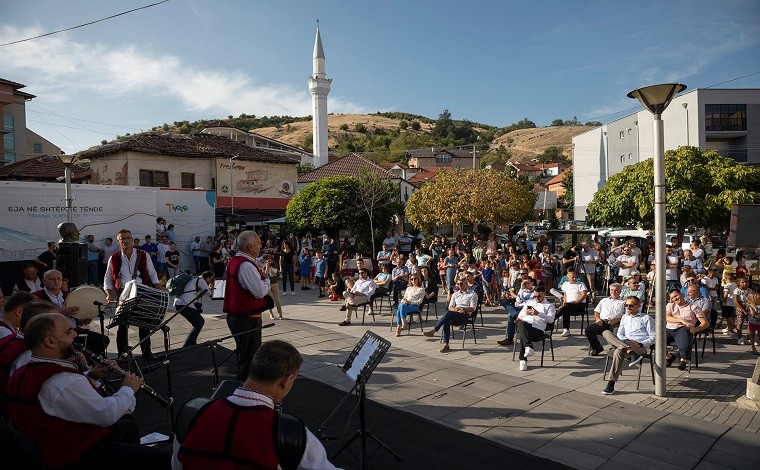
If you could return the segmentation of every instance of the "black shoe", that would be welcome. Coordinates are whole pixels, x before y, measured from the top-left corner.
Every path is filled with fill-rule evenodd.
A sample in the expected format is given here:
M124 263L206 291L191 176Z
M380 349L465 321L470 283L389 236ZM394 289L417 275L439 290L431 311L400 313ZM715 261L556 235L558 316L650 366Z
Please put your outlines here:
M602 347L598 347L600 348L595 348L589 353L593 356L597 356L604 351L604 348Z
M345 305L343 306L338 310L342 311L346 311L347 309Z
M615 382L613 381L609 381L606 387L603 389L602 394L606 395L610 395L614 393L615 392L614 388Z
M666 363L667 367L671 367L673 362L675 361L676 357L675 355L671 355L671 357L667 359L666 358Z
M686 361L682 360L683 361L680 361L678 366L677 368L682 371L686 370Z
M322 293L321 292L318 296L318 298L323 298L326 296Z

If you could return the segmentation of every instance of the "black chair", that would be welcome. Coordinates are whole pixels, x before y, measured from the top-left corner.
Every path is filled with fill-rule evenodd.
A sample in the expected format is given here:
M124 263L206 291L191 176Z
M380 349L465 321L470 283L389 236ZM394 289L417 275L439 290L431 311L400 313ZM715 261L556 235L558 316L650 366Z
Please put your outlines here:
M421 305L426 307L426 316L425 320L427 323L430 308L431 304L434 308L434 311L436 319L438 318L437 305L439 289L436 285L435 293L434 297L427 298L426 296Z
M373 301L371 297L369 301L369 302L358 305L354 307L359 307L359 306L363 307L362 320L362 325L364 325L367 311L368 306L370 309L370 313L372 316L373 321L375 321L375 313L373 307L372 309ZM358 319L358 309L356 309L356 314Z
M699 332L694 335L694 340L695 348L699 338L701 337L702 341L702 347L701 358L704 358L706 344L709 336L711 336L713 354L716 354L715 332L715 328L717 323L718 317L718 313L716 309L712 309L710 313L710 324L708 328Z
M390 311L392 310L391 305L392 307L392 300L391 293L390 289L386 289L388 290L382 295L374 295L373 298L374 305L378 308L378 315L382 315L383 301L385 300Z
M457 323L452 323L451 334L451 339L453 340L455 335L454 334L455 328L454 330L453 326L462 326L463 335L463 339L462 346L464 348L466 338L466 334L468 325L470 325L474 341L477 345L476 331L475 333L475 322L477 318L478 310L476 309L471 313L469 318L465 322L461 324Z
M548 339L550 346L550 350L553 362L555 359L553 349L553 344L552 335L556 328L557 322L561 321L561 316L557 315L552 323L547 324L547 327L543 335L540 339L542 341L541 356L541 360L540 365L543 367L546 342ZM518 336L518 341L515 341L513 348L512 362L515 360L516 352L519 343L520 348L524 347Z
M44 469L48 468L38 448L34 442L10 424L0 423L0 452L3 456L4 462L3 468L9 468L21 470Z
M409 334L411 331L411 325L414 315L418 315L419 324L421 332L425 333L424 332L422 324L422 319L421 314L422 316L421 305L416 310L408 312L408 316L410 317L410 321L407 322L407 330ZM393 331L394 326L397 322L397 316L395 312L391 314L392 317L390 327L391 331Z
M650 366L651 377L653 386L655 384L655 380L653 366L653 359L654 345L650 345L648 352L642 356L642 360L639 364L636 390L639 390L642 368L643 370L643 362L648 359ZM602 378L606 377L608 365L615 348L612 348L607 351L605 363Z

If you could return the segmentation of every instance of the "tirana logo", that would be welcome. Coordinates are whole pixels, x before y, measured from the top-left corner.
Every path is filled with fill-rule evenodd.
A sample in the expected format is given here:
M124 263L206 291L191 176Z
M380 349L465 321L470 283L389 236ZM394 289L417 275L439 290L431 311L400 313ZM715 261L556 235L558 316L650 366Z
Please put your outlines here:
M185 212L189 210L187 205L182 205L170 203L166 203L166 206L169 212Z

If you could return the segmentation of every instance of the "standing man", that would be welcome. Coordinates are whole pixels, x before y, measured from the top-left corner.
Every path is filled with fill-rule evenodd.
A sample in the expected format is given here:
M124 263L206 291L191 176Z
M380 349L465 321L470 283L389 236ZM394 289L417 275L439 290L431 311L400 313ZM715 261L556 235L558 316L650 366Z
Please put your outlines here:
M148 260L149 256L144 251L133 246L133 237L131 231L122 228L117 235L117 242L120 248L110 257L104 280L104 288L107 302L115 302L121 294L126 283L132 280L139 284L155 287L159 287L159 281L153 263ZM128 340L128 325L122 323L118 326L116 342L119 355L129 350ZM157 359L150 350L150 338L141 343L142 359L151 360ZM139 327L139 336L141 341L149 336L151 332L148 328Z
M167 236L161 236L158 240L159 244L158 245L157 255L156 262L157 260L156 268L157 272L163 272L168 274L168 266L166 256L170 248Z
M109 237L105 239L104 246L101 253L102 257L103 268L101 272L105 275L108 263L113 253L119 250L118 246L113 243L113 238ZM103 279L101 278L99 281L99 285L102 284Z
M261 241L259 235L254 231L242 231L237 239L237 254L229 261L226 272L226 287L222 310L227 314L227 323L231 333L241 335L235 336L238 358L237 380L245 381L253 356L260 346L262 339L261 329L262 324L261 313L273 307L274 303L268 293L270 289L270 281L258 264L264 265L263 260L258 259L261 247ZM248 331L256 328L260 328L255 331Z
M196 235L193 241L189 243L189 250L194 260L195 270L195 274L199 274L203 272L201 269L201 260L200 251L201 249L200 244L201 240L200 236Z
M200 245L199 255L200 257L200 271L203 272L210 270L209 258L210 254L214 249L215 244L212 236L207 236L205 241L201 242Z
M86 236L87 256L88 275L87 280L87 284L96 286L100 283L99 268L99 256L102 250L94 244L95 239L94 235L91 234Z
M54 264L56 261L57 252L57 248L56 243L51 241L47 243L47 250L38 256L34 261L37 265L41 267L43 273L51 269L54 269Z
M150 258L155 269L157 261L158 245L155 243L153 243L151 235L145 235L145 242L140 248L146 252L150 257Z

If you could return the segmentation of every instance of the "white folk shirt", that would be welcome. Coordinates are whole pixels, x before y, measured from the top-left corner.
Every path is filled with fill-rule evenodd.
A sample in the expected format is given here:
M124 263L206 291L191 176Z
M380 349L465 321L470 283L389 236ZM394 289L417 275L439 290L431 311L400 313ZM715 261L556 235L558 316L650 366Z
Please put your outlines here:
M176 297L173 303L174 306L184 306L195 302L199 302L203 296L207 293L211 295L212 291L211 289L202 277L198 276L191 279L184 287L184 293ZM204 294L199 297L196 299L197 294Z
M138 253L135 248L129 258L122 252L120 252L121 260L121 268L119 274L120 284L123 288L126 283L134 279L136 284L142 284L142 279L140 275L134 276L137 265ZM148 253L145 252L147 269L149 277L153 285L158 284L159 281L155 269ZM112 265L109 261L104 279L104 290L116 290L113 284L112 275Z
M303 456L297 468L302 470L313 469L322 469L329 470L338 469L333 464L329 462L326 451L320 441L311 432L308 428L305 428L306 434L306 444ZM259 406L266 406L274 410L274 404L271 398L265 395L247 389L239 388L234 391L233 395L225 398L235 405L248 407ZM177 455L180 448L180 443L175 439L173 446L172 465L172 469L177 470L183 470L182 463L177 459Z
M595 309L594 311L599 313L602 320L608 320L621 318L625 313L624 301L622 298L614 299L608 297L602 299Z
M545 300L541 302L531 299L525 303L518 315L518 319L529 324L538 330L545 331L548 324L554 321L556 312L555 309L554 304ZM535 311L536 315L528 315L527 312L528 307L532 307Z
M270 287L270 281L268 278L262 279L261 274L255 265L265 265L262 258L257 259L243 252L239 252L236 256L241 256L252 262L250 263L241 263L238 269L238 279L241 285L253 295L258 298L262 298L269 293Z
M24 281L29 289L30 289L30 293L33 293L42 290L42 285L39 279L33 280L35 281L31 281L24 279ZM18 286L14 285L12 292L15 293L19 291Z
M38 398L42 409L49 415L73 422L85 423L103 427L111 426L125 414L134 412L136 401L134 392L129 386L123 386L115 393L108 397L102 397L93 387L87 377L77 372L75 365L69 362L43 358L32 356L31 362L49 362L71 368L72 372L60 372L47 379L42 385Z
M586 287L584 283L576 279L576 283L572 283L568 281L562 284L561 289L565 295L565 301L570 303L577 302L583 293L587 291Z

